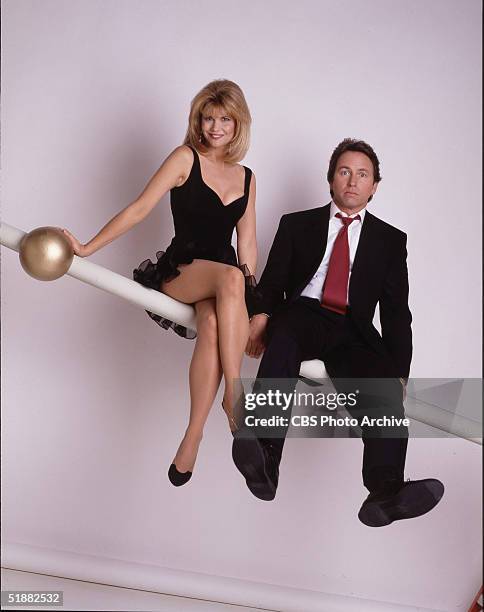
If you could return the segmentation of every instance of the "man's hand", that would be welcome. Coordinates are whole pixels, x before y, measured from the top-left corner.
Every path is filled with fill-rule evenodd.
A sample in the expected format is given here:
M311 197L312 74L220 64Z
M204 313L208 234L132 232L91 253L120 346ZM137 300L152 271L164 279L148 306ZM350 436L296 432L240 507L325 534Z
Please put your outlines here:
M268 316L261 314L257 314L250 320L250 326L249 337L245 351L247 355L254 358L258 358L265 351L265 338L267 325L269 320Z

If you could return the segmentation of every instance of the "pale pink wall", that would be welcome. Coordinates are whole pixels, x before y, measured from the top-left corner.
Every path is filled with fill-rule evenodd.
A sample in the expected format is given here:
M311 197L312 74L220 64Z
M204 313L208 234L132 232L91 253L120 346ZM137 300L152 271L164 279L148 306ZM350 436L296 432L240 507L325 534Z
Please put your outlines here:
M346 135L368 139L381 157L383 180L369 210L407 231L415 346L412 376L433 377L480 376L480 236L481 150L480 3L473 0L366 0L289 2L70 0L4 0L2 7L2 220L26 231L42 225L61 225L86 242L108 219L137 196L164 158L183 139L190 99L209 79L228 77L242 85L253 114L252 147L245 163L253 168L258 178L258 232L262 267L281 213L327 203L326 166L333 147ZM220 407L214 405L191 485L175 490L165 477L188 415L187 367L193 343L159 329L139 308L67 277L53 283L36 282L22 272L15 253L2 247L2 376L5 539L291 586L433 606L451 605L474 591L472 566L478 568L480 520L480 447L458 440L411 440L406 474L413 478L439 476L448 486L445 501L429 516L379 531L365 529L355 515L366 493L360 481L361 442L355 440L288 442L277 500L268 505L251 498L230 459L230 439ZM90 259L129 277L133 267L169 243L173 231L167 197L146 221ZM244 374L254 374L257 363L247 362Z

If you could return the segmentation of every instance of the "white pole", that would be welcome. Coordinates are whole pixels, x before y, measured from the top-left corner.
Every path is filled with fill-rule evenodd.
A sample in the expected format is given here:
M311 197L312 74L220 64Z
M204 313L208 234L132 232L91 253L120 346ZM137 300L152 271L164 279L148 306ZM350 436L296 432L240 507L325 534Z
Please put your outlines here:
M93 286L123 298L152 312L196 331L196 320L193 307L179 302L160 292L143 286L137 282L84 259L75 255L67 274ZM0 228L1 244L18 252L21 239L26 233L3 222Z
M135 281L113 272L101 266L75 255L67 274L93 286L123 298L150 311L196 331L196 320L193 307L179 302L160 292L143 286ZM476 424L471 420L457 414L453 416L452 422L449 422L448 413L438 407L419 402L415 397L411 401L406 403L406 416L420 422L476 443L482 444L482 439L475 437ZM21 239L26 233L3 222L0 226L0 241L2 245L18 252ZM312 360L301 363L300 376L311 381L320 381L328 378L323 362L319 360Z

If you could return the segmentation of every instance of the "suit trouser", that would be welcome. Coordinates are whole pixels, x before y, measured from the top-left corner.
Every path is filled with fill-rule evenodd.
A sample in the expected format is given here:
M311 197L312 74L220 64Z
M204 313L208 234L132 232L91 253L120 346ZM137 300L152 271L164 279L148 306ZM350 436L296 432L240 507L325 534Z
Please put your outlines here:
M347 379L385 379L376 394L367 391L359 396L357 412L347 408L352 417L356 417L359 423L364 414L393 416L397 418L404 418L403 391L392 361L372 348L360 334L349 316L340 315L321 307L317 300L303 297L285 308L271 319L268 330L268 342L257 375L257 380L274 378L285 379L297 379L302 361L310 359L322 359L337 392L345 392ZM408 438L408 430L404 425L392 430L361 427L364 447L362 475L364 485L371 491L379 489L383 482L390 479L404 480L404 468ZM280 462L287 427L278 438L260 438L264 444L270 444L276 457ZM263 384L270 387L270 380ZM368 381L369 386L376 381Z

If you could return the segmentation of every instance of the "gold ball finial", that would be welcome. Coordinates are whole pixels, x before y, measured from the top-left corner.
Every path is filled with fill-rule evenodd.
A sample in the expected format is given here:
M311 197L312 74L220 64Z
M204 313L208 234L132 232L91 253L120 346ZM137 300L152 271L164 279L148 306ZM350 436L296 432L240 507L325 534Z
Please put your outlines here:
M59 227L46 226L34 229L23 237L20 243L19 252L20 262L23 268L29 275L38 280L45 281L54 280L64 275L70 267L73 260L74 252L71 243Z

